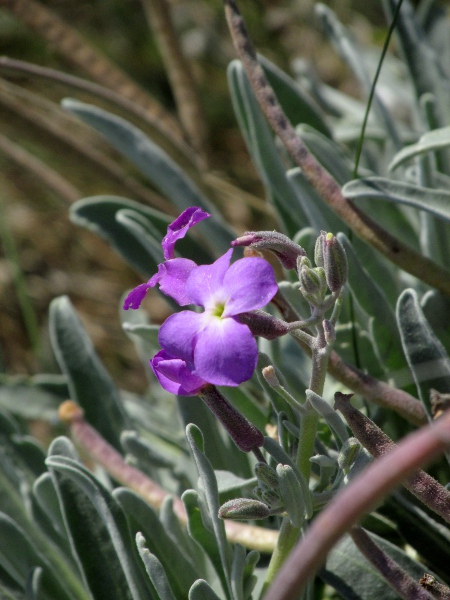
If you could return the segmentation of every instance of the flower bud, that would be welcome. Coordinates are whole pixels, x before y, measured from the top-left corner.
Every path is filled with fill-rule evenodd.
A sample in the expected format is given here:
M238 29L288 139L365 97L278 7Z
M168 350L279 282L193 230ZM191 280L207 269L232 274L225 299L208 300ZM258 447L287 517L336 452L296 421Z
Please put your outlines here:
M314 253L314 260L317 267L324 267L324 243L326 232L322 231L316 241Z
M257 500L243 498L239 498L228 501L219 508L218 516L223 519L230 519L245 520L249 519L254 520L267 518L270 514L269 508L263 503Z
M277 388L281 386L280 382L277 376L275 369L273 365L268 365L262 369L262 374L265 380L271 388Z
M262 489L261 492L260 497L264 504L266 504L271 511L275 511L279 510L283 508L283 503L280 494L275 490Z
M254 466L254 471L260 485L269 489L278 489L279 485L278 477L276 471L266 463L259 462Z
M259 232L247 232L242 236L231 242L231 247L242 246L250 246L257 250L268 250L274 253L285 269L295 269L297 262L297 258L306 254L303 248L296 244L286 236L278 232L272 231L261 231Z
M304 520L306 511L305 500L302 488L298 479L292 468L288 465L279 464L277 467L277 473L279 477L280 486L280 490L285 509L291 522L294 527L300 527Z
M255 310L238 314L236 317L239 322L247 325L253 335L265 338L265 339L272 340L287 334L289 330L288 324L284 321L266 313L263 311Z
M356 460L359 454L362 450L362 446L359 441L355 438L351 436L344 444L339 454L338 458L338 462L339 466L343 471L347 473Z
M310 268L304 265L303 265L299 273L300 288L303 295L307 298L309 297L315 299L316 303L322 301L327 291L327 284L324 270L322 267L316 268Z
M260 430L246 419L219 391L214 385L207 385L198 392L199 397L203 400L224 427L239 449L247 453L256 447L261 447L264 443L264 436Z
M347 257L344 249L340 241L331 233L321 232L322 243L323 247L323 263L327 284L329 288L332 292L336 292L340 290L347 281L348 269ZM320 256L321 248L318 253Z

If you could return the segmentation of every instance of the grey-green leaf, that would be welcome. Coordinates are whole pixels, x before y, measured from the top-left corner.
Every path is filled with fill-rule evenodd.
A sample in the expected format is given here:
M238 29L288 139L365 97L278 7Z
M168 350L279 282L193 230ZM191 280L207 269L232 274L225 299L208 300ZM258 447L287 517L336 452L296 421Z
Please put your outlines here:
M152 594L133 540L130 536L125 515L120 507L110 494L87 469L70 459L63 457L51 456L46 461L54 480L74 554L77 558L86 584L96 600L143 600Z
M208 201L194 183L173 160L168 154L153 142L139 129L124 119L97 107L72 99L68 98L63 100L62 106L90 125L107 138L110 143L122 154L141 170L144 175L181 211L191 206L200 206L215 216L203 225L205 229L211 236L218 251L225 251L233 238L233 233L224 222L212 203Z
M110 444L120 450L120 434L122 430L131 428L116 387L96 353L92 343L82 325L69 299L64 296L53 300L50 307L50 333L52 345L60 368L67 377L71 399L79 403L85 412L86 420L94 426Z
M395 155L388 167L391 172L407 161L417 156L428 152L432 152L450 146L450 126L447 127L444 127L427 132L421 137L417 143L409 145L405 147Z
M145 277L149 277L157 271L157 264L162 261L163 256L160 246L158 256L158 250L153 244L150 252L147 243L139 237L136 231L130 231L130 227L118 220L117 216L123 211L131 211L153 225L154 230L160 234L160 239L164 236L171 219L155 210L122 197L101 195L82 199L72 205L70 211L70 217L73 222L89 229L101 236L135 269Z
M175 597L172 591L164 569L161 563L154 554L151 553L146 547L146 541L143 535L137 532L136 539L136 543L140 555L144 563L147 572L159 596L160 600L175 600Z
M417 293L411 289L406 289L399 297L397 305L397 321L401 336L404 352L418 390L419 395L430 418L432 415L429 396L431 387L442 393L450 393L450 359L441 343L431 328L423 313L419 303Z
M417 209L426 211L446 221L450 221L450 192L432 189L388 179L381 177L371 177L348 182L343 188L343 194L348 199L357 202L364 199L377 200L403 204L411 206Z

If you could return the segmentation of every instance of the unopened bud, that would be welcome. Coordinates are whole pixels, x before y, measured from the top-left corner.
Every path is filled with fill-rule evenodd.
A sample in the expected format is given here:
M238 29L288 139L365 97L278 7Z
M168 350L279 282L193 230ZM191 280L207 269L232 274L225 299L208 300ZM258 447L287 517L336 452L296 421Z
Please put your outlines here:
M283 502L281 498L280 493L275 490L263 489L260 496L264 504L266 504L271 511L277 511L283 507Z
M338 292L347 281L348 269L348 265L345 251L340 241L331 233L321 232L321 238L323 238L323 263L327 284L329 288L332 292Z
M247 452L251 451L254 447L261 447L264 443L264 436L260 430L249 421L223 396L215 386L211 385L207 385L201 389L198 395L205 403L222 424L240 450Z
M273 388L277 388L281 386L274 367L273 365L269 365L269 366L263 368L262 370L262 374L265 380L268 384L269 386Z
M266 313L263 311L255 310L252 311L241 313L236 317L240 322L248 326L253 335L265 338L265 339L272 340L287 334L289 330L288 324L284 321Z
M355 437L351 437L344 443L338 457L338 462L339 466L344 472L348 472L349 470L356 460L358 455L362 450L362 446L359 441Z
M222 505L219 510L218 516L223 519L228 519L245 520L249 519L254 520L267 518L270 514L269 508L262 502L252 499L240 498L231 500Z
M327 290L327 284L324 269L321 267L313 269L303 265L299 273L299 282L300 280L302 294L306 296L308 295L315 298L320 301L324 298Z
M317 267L324 267L324 243L326 232L322 231L316 241L314 253L314 260Z
M250 246L257 250L267 250L273 252L277 257L285 269L292 269L296 267L298 257L306 254L303 248L296 244L286 236L278 232L272 231L260 231L258 232L247 232L242 236L231 242L231 247L242 246Z
M264 486L270 489L278 489L279 485L278 477L276 471L266 463L259 462L254 466L254 471L260 485Z

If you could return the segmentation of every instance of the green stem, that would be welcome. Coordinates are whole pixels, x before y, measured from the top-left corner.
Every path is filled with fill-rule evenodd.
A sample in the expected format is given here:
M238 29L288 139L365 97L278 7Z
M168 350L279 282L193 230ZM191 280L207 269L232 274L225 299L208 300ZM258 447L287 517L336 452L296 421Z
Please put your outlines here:
M285 561L288 555L297 542L300 531L300 529L292 526L288 517L284 517L281 526L277 543L271 558L267 573L266 578L261 591L261 596L262 598Z

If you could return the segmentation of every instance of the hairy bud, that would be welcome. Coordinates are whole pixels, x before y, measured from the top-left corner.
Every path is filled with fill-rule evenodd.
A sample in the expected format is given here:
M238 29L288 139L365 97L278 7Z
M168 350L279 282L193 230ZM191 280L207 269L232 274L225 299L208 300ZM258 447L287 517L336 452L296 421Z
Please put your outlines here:
M275 254L285 269L292 269L296 267L298 257L306 254L303 248L296 244L286 236L278 232L272 231L261 231L259 232L247 232L242 236L231 242L231 247L242 246L250 246L254 249L259 250L268 250Z
M223 504L219 509L218 516L223 519L251 520L267 518L271 514L268 506L261 502L253 499L240 498L231 500Z

